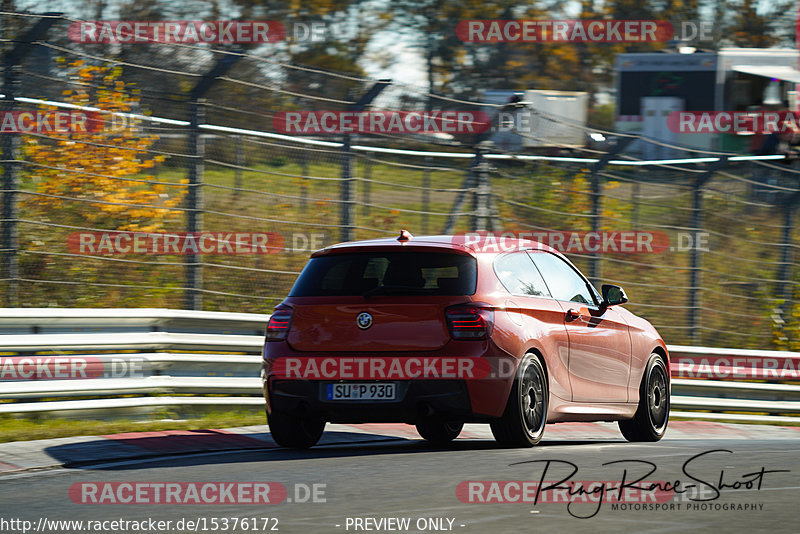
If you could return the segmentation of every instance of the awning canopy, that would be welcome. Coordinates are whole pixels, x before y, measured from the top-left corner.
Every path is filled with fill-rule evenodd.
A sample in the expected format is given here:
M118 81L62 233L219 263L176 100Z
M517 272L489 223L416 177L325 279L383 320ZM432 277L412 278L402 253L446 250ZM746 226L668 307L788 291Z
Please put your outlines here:
M800 71L793 67L787 66L746 65L732 66L733 71L769 78L773 78L792 82L796 83L800 83Z

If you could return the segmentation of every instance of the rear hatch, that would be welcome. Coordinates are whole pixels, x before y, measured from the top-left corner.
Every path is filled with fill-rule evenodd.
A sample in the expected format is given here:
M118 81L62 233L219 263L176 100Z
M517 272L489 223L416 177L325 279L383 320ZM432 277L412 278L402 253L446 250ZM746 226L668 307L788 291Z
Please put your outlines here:
M477 279L476 259L472 256L438 249L431 251L403 251L393 247L393 251L345 252L319 256L311 259L296 282L286 302L294 308L288 339L289 346L298 351L359 351L364 352L437 350L451 339L444 311L449 305L467 302L475 292Z

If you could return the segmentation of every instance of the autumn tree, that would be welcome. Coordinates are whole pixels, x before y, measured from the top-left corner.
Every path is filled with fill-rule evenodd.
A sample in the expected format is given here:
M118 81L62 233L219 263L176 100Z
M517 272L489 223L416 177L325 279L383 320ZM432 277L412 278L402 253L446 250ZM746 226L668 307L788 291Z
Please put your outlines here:
M65 225L131 231L158 231L166 222L180 218L181 211L175 209L182 201L184 188L178 184L174 186L155 182L153 177L145 174L164 158L147 152L158 137L143 133L140 126L129 120L121 123L121 114L130 113L139 101L136 94L128 90L119 78L119 69L109 66L89 65L81 61L62 63L63 67L69 71L71 87L62 93L69 104L100 108L102 113L90 116L89 122L102 118L101 128L88 127L85 131L53 132L43 136L25 136L23 148L37 192L26 201L29 207Z
M735 46L764 48L775 46L781 42L782 32L786 34L786 28L781 28L780 17L787 13L793 13L795 4L793 0L778 1L767 4L763 11L759 12L759 3L754 0L743 0L739 2L727 4L734 19L727 29L726 34Z

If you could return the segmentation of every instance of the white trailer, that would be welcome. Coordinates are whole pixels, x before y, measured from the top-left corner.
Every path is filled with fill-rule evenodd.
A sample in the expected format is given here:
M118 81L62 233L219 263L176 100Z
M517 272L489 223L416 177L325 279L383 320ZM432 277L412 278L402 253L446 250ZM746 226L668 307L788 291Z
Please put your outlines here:
M483 109L491 116L500 113L493 127L495 131L490 139L502 150L517 151L527 148L552 147L584 147L586 142L585 133L589 93L551 90L528 90L524 91L502 90L486 90L483 95L483 101L489 104L504 106L516 98L523 107L509 106L501 111L496 108L488 108Z
M524 92L523 101L533 113L533 118L530 122L530 129L523 138L523 146L527 148L555 146L560 147L581 147L585 145L586 137L586 127L589 95L585 92L581 92L546 90L529 90Z

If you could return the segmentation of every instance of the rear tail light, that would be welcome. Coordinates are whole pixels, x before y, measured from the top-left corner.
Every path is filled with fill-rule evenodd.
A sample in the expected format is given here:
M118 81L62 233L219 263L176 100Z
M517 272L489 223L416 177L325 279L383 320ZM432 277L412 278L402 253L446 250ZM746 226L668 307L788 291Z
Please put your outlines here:
M293 312L293 308L276 308L270 317L266 332L266 341L278 341L285 340L287 337L290 329Z
M446 318L451 337L454 339L485 339L491 336L493 325L494 313L492 308L488 305L475 303L476 304L465 304L448 307L445 311Z

